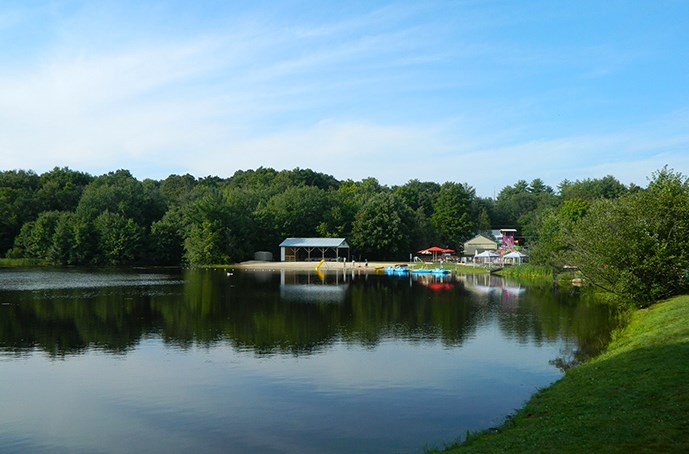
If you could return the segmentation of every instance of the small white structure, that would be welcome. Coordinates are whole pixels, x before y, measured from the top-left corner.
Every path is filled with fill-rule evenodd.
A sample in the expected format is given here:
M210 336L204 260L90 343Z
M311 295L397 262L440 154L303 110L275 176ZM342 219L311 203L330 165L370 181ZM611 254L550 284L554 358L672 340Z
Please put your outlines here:
M482 263L492 263L496 261L500 256L501 255L497 253L492 251L487 250L480 253L476 253L475 256L475 261Z
M527 256L526 255L518 251L513 251L503 256L503 259L510 259L512 263L517 264L521 264L523 259Z
M254 253L254 260L259 261L272 261L273 259L273 253L268 251L259 251Z

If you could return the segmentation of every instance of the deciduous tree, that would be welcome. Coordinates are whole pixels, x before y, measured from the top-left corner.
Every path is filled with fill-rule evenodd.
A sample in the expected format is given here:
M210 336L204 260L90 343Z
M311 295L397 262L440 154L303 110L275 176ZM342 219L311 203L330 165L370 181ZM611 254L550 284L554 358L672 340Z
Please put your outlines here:
M396 194L386 193L378 193L369 199L355 216L352 234L352 247L359 252L361 257L369 259L397 259L404 258L411 250L411 234L414 228L414 213Z
M443 245L451 246L455 249L459 248L462 242L471 236L475 229L475 221L471 216L471 209L473 201L475 197L475 190L468 185L450 182L447 182L441 185L431 219L440 236Z
M625 300L643 306L679 293L689 291L689 193L689 180L681 174L665 168L654 173L646 189L614 199L602 199L593 203L586 216L579 221L573 231L573 258L584 275L593 283Z

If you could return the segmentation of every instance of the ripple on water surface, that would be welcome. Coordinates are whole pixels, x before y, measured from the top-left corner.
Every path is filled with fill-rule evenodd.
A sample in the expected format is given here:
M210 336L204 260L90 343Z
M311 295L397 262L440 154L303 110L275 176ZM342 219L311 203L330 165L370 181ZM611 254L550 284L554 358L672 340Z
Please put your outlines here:
M9 291L25 291L88 288L123 287L134 287L179 284L183 283L179 276L164 273L111 271L107 270L54 270L50 269L42 270L31 269L27 270L0 270L0 290Z

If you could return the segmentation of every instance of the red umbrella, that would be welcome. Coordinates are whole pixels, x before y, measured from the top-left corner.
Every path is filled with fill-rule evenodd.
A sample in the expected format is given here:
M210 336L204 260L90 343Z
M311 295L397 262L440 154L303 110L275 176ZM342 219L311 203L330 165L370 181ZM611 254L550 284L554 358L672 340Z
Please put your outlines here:
M433 261L437 261L437 253L440 252L446 252L446 250L442 248L435 246L417 252L420 254L433 254Z

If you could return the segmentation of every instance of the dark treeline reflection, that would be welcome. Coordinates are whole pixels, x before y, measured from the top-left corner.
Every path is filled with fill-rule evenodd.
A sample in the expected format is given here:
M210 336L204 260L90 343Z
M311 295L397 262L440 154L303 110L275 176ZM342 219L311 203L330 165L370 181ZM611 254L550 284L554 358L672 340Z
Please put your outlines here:
M264 354L285 353L298 355L315 353L339 341L373 348L387 338L402 339L408 342L440 342L448 348L460 346L483 326L495 324L500 333L519 342L550 342L562 339L565 346L555 364L563 367L598 351L607 344L617 317L607 307L580 301L578 297L546 287L524 287L489 275L434 278L430 275L414 278L345 273L238 272L186 270L179 276L165 275L158 281L150 276L139 285L103 284L70 288L70 275L65 278L64 288L0 288L0 350L20 355L38 349L57 357L95 349L116 353L125 353L147 337L160 337L168 344L180 348L230 345L235 349Z

